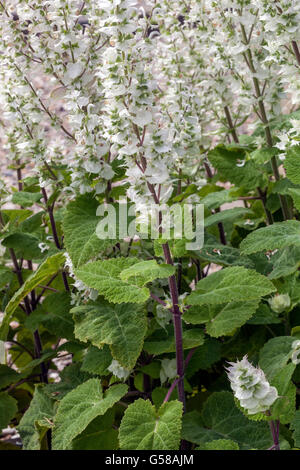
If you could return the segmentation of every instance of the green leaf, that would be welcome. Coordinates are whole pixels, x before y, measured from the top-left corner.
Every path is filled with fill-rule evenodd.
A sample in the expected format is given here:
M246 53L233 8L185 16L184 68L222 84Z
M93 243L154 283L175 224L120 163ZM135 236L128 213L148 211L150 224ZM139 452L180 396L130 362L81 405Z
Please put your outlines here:
M75 327L75 336L81 341L85 342L89 341L95 346L102 348L104 344L109 344L112 356L125 368L130 369L134 366L142 349L145 333L146 335L147 324L144 307L133 304L126 304L112 305L107 302L99 300L99 301L73 308L71 311L74 315Z
M23 191L19 191L21 192L17 192L13 193L12 197L12 201L14 204L18 204L24 207L28 207L39 201L42 197L43 196L39 193L34 193Z
M297 270L300 265L300 246L288 246L281 251L274 254L272 258L273 266L273 270L268 276L269 279L277 279L281 277L285 277L297 271Z
M291 358L292 354L292 344L295 338L288 336L278 336L269 340L260 351L259 360L259 364L265 373L269 380L275 377L286 365Z
M201 446L209 442L220 439L228 439L232 440L238 444L241 450L258 449L267 449L271 444L271 437L267 423L250 421L243 414L235 405L232 392L215 392L206 400L201 414L195 411L185 414L183 418L183 423L182 438Z
M206 208L210 209L214 209L220 207L222 204L229 203L237 199L238 199L239 196L234 194L233 190L228 190L224 189L219 191L208 193L205 197L201 198L201 204L204 204Z
M45 392L45 386L38 385L35 389L34 395L29 407L23 416L17 428L22 439L24 450L40 450L41 445L41 441L47 429L52 427L52 423L54 414L54 401ZM42 422L44 426L40 426Z
M254 189L258 186L263 185L263 179L262 172L256 168L254 162L250 160L246 160L246 155L245 150L239 147L227 147L219 145L208 153L208 157L214 168L216 168L218 173L219 181L227 182L228 181L238 186L249 190Z
M276 291L274 285L264 276L251 269L247 269L243 267L228 267L214 273L198 282L194 291L186 299L187 304L196 305L201 305L205 304L209 305L234 301L254 300L270 293Z
M284 166L286 170L287 179L288 177L292 182L296 184L300 184L300 146L298 145L299 146L294 146L289 149L286 153L286 158L284 162Z
M14 295L9 302L6 307L4 317L0 329L0 339L5 340L7 335L9 323L14 312L20 303L37 285L42 284L51 278L51 276L57 272L61 268L65 261L65 257L63 253L58 253L54 255L49 257L40 265L36 271L31 274L20 288Z
M259 304L259 299L252 301L231 302L227 304L203 306L201 307L195 306L190 308L184 313L183 318L186 321L193 324L197 324L206 323L206 332L213 337L218 337L232 333L235 328L239 328L247 322L255 312Z
M193 376L198 370L202 370L209 369L211 365L217 362L221 359L221 343L214 339L209 338L205 340L204 344L198 347L192 356L185 370L185 376L188 378Z
M0 392L0 432L2 431L1 430L7 427L10 422L14 417L17 411L17 401L12 397L5 392Z
M283 222L277 222L271 225L259 229L252 232L240 243L241 254L249 254L265 250L267 251L284 248L291 245L300 246L300 221L294 220L288 220Z
M144 350L150 354L159 355L161 354L175 352L176 350L174 334L174 330L172 324L164 330L158 329L154 334L147 338L144 344ZM204 332L199 328L195 328L188 330L183 330L182 339L183 337L183 349L190 349L202 345L204 342Z
M300 189L296 188L289 188L289 194L292 196L294 203L295 206L298 211L300 210Z
M13 278L13 274L12 271L4 266L0 266L0 290L6 287L6 285L10 283L11 282Z
M296 364L290 363L283 367L271 381L271 385L276 387L279 397L272 406L271 411L271 415L273 420L278 419L282 424L286 424L290 423L293 419L295 414L296 396L296 388L292 381L292 377L296 367Z
M126 385L121 384L112 386L103 393L101 385L98 379L90 379L73 390L64 397L59 404L54 421L53 438L53 450L64 450L69 449L72 440L82 433L95 418L102 415L125 395L128 389Z
M272 148L266 147L268 148L261 148L257 149L250 154L254 162L259 165L262 165L266 163L271 160L273 156L275 156L279 153L279 149L277 148Z
M82 363L81 370L87 372L94 374L101 375L108 375L109 373L107 370L112 361L112 356L109 347L105 344L102 349L97 348L99 347L90 346L84 358Z
M27 259L29 260L42 258L43 256L39 247L40 240L36 237L30 234L26 233L15 233L10 235L3 240L2 243L3 246L14 249L17 257Z
M206 218L204 224L205 228L211 226L220 222L224 223L228 221L234 221L234 219L240 218L246 215L252 214L252 211L248 209L241 207L236 207L234 208L218 212Z
M175 267L171 265L165 264L159 264L154 260L147 261L142 261L129 267L130 268L125 269L120 273L120 277L122 281L127 281L130 279L134 284L142 287L149 282L157 278L161 279L171 277L175 272Z
M71 314L70 313L70 300L71 302L70 294L66 292L59 292L48 295L45 299L42 305L37 308L25 321L25 326L33 331L35 331L41 323L50 333L51 333L65 339L74 340L74 322Z
M163 404L157 412L149 400L138 399L127 408L120 425L119 436L120 446L122 450L179 450L181 428L182 404L178 401L173 401Z
M204 245L202 249L194 252L194 256L198 257L202 260L224 266L232 266L239 265L243 266L247 268L254 268L254 264L252 260L245 256L241 256L240 250L236 248L225 245L220 244L215 240L208 240Z
M295 442L295 446L300 448L300 410L297 410L295 414L294 418L291 424L291 428L294 432L293 433L293 438Z
M133 283L122 281L120 277L121 272L139 262L137 258L113 258L108 260L91 262L79 268L75 271L76 276L88 286L98 290L100 294L104 296L109 301L113 303L144 303L148 298L150 294L148 288L138 286Z
M94 419L80 435L73 440L72 445L72 450L113 450L118 449L118 431L112 428L113 423L114 419L114 414L112 410L113 409L109 409L104 416L100 416Z
M86 194L78 197L76 200L69 203L66 210L63 221L64 237L64 243L73 263L74 267L78 267L105 250L110 246L115 245L115 241L106 239L106 240L99 239L96 233L96 228L101 219L96 213L99 204L95 198L90 194Z
M60 400L71 391L81 384L85 382L91 378L91 374L88 373L81 370L81 364L77 363L73 363L65 367L60 374L60 382L50 384L45 386L44 390L47 395L51 398L59 399Z
M281 321L279 317L278 319L278 314L272 311L268 305L264 303L261 303L258 308L254 314L247 322L248 324L257 325L272 324L281 323Z
M195 450L239 450L239 445L235 442L231 440L227 439L218 439L206 443L201 446L197 449Z
M0 364L0 389L2 389L11 384L16 382L21 379L20 378L20 374L10 367L6 365L2 364Z

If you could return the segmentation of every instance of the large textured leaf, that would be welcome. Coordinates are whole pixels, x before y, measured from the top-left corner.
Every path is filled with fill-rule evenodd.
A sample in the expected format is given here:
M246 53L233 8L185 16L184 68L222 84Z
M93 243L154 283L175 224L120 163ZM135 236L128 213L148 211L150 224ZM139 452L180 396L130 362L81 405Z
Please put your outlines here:
M5 392L1 392L0 395L0 434L2 430L2 429L7 427L11 420L15 415L17 411L17 404L16 400Z
M275 223L266 227L261 228L252 232L241 242L240 247L242 254L249 254L265 250L272 250L284 248L291 245L300 246L300 221L294 220L287 220L287 221Z
M288 336L278 336L269 340L260 351L259 362L260 367L263 369L269 380L275 377L285 366L291 358L292 354L292 344L295 338Z
M157 412L149 400L138 399L128 407L125 413L120 426L119 435L120 446L122 450L178 450L180 441L181 427L182 405L179 401L173 401L163 404Z
M182 438L202 446L203 444L220 439L229 439L237 443L241 450L253 449L267 449L271 444L271 437L268 424L264 422L256 422L248 420L239 409L235 406L233 394L230 392L215 392L209 397L205 403L201 414L195 411L185 414L183 420Z
M38 259L43 257L42 253L39 247L40 240L36 237L31 234L27 233L13 233L7 237L2 241L2 245L8 248L14 249L17 257L21 257L29 260L38 258Z
M286 174L289 179L294 183L296 184L300 184L300 146L298 145L299 146L294 146L289 149L286 154L286 158L284 164L286 170Z
M58 253L54 255L47 258L38 268L38 269L31 274L20 288L14 295L6 306L5 313L0 329L0 338L5 340L7 335L9 323L12 316L19 304L37 285L42 284L51 278L51 276L60 270L65 261L65 257L63 253Z
M38 193L34 193L23 191L19 191L21 192L15 192L12 196L12 201L14 204L18 204L24 207L32 206L33 204L37 202L42 198L42 194Z
M47 429L47 428L51 428L54 414L54 400L49 397L45 392L45 387L41 386L36 386L33 398L28 409L23 416L19 424L18 429L22 439L24 450L39 450L41 446L41 440Z
M114 414L112 410L113 409L109 409L104 416L100 416L94 419L80 435L73 440L72 445L72 450L111 450L118 449L118 431L112 428L113 423L114 419Z
M297 271L300 264L300 246L288 246L281 251L276 253L272 258L273 266L273 270L268 276L269 279L276 279L287 276Z
M192 305L215 304L236 301L252 300L257 299L276 290L273 284L266 277L251 269L247 269L243 267L229 267L214 273L198 282L195 290L187 298L187 303Z
M148 288L134 285L134 282L128 282L121 280L120 275L123 270L129 268L135 264L139 263L139 260L135 258L118 258L101 261L91 262L79 268L75 271L76 276L88 286L98 290L100 294L104 296L109 301L113 303L144 303L148 298L150 294Z
M81 370L93 374L102 375L109 374L107 367L111 364L112 360L112 356L109 347L105 344L102 349L92 346L88 349L87 353L84 358L82 363Z
M63 222L64 234L64 243L73 263L74 266L77 267L91 259L110 246L115 243L113 240L100 240L96 234L96 227L100 220L100 217L96 215L97 208L99 204L95 198L88 194L83 195L85 196L79 196L76 200L69 203L66 210Z
M283 367L271 381L271 385L276 387L279 397L272 406L271 410L272 418L277 419L283 424L290 423L293 419L295 414L296 396L296 388L292 381L292 377L296 367L296 365L291 362L289 364Z
M111 387L104 393L103 393L99 379L90 379L66 395L59 404L57 412L54 420L53 439L53 449L58 450L65 450L69 448L72 440L82 433L93 420L97 417L103 415L117 402L126 394L128 387L123 384L115 385Z
M198 257L202 260L224 266L232 266L239 265L243 266L247 268L254 268L254 263L251 259L246 256L241 256L240 250L236 248L224 245L219 244L216 240L208 240L204 245L202 249L194 252L194 256Z
M247 322L255 312L258 307L260 300L258 299L251 301L231 302L227 304L196 306L194 306L187 310L183 317L183 319L189 323L196 324L206 323L206 332L213 337L220 337L220 336L232 333L234 329L240 327Z
M70 303L71 299L69 294L66 292L59 292L47 296L42 305L37 308L26 320L25 323L26 327L34 331L35 331L41 323L49 332L58 336L59 337L74 340L74 324L72 316L70 313Z
M165 264L159 264L154 260L147 261L142 261L129 267L125 269L120 273L120 278L124 281L128 281L130 278L130 282L132 282L136 285L142 286L151 281L158 278L167 278L175 273L175 267L171 265Z
M207 444L204 444L195 450L239 450L239 447L237 443L231 440L227 439L218 439L205 443Z
M89 341L94 345L101 348L105 344L109 344L112 355L118 362L128 369L133 367L142 349L145 334L147 327L145 312L143 306L138 306L134 304L126 304L112 305L107 302L101 300L96 302L76 307L72 310L75 322L75 336L81 341L85 342Z
M293 433L293 437L295 442L295 446L300 448L300 410L297 410L295 414L295 416L292 423L291 422L291 427L294 432Z

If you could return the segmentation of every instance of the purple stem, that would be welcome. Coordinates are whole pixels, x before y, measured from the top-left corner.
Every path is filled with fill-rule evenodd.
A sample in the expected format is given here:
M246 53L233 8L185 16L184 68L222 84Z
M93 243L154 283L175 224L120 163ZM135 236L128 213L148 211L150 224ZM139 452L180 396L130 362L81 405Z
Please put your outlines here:
M177 284L175 275L173 275L168 278L170 291L173 307L172 315L173 313L173 319L175 338L176 354L177 370L178 380L177 384L179 400L183 403L183 407L184 413L186 408L185 403L184 380L184 360L183 349L182 326L181 313L179 307ZM173 263L168 243L163 245L164 256L167 264L173 265Z

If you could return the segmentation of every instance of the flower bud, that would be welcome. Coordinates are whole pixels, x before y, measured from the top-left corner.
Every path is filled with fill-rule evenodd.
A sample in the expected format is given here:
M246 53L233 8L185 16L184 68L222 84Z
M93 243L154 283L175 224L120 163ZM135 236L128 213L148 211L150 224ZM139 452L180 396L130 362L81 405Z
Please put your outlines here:
M275 296L268 300L270 307L273 311L277 313L281 313L287 308L290 306L291 302L289 295L290 294L280 294Z
M235 397L240 401L240 405L247 410L248 414L254 414L263 412L268 410L278 397L278 393L276 388L270 385L265 376L264 372L259 368L254 367L248 360L246 355L242 360L235 363L230 361L230 367L227 368L227 373Z

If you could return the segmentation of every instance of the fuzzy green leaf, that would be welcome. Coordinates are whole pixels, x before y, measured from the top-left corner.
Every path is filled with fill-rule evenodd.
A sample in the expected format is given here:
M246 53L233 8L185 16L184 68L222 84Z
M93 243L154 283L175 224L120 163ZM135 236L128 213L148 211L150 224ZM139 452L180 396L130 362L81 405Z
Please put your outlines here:
M104 344L109 344L112 356L124 367L128 369L133 367L142 349L145 334L147 327L147 323L145 313L143 306L138 306L134 304L126 304L112 305L107 302L101 300L96 302L76 307L71 311L74 315L75 327L75 336L81 341L85 342L89 341L95 346L102 348Z
M54 420L53 439L53 450L65 450L70 448L72 440L82 433L95 418L102 415L124 396L128 390L127 386L123 384L115 385L111 387L103 393L100 383L98 379L90 379L66 395L59 404L57 412Z
M88 286L98 290L100 294L104 296L109 301L113 303L144 303L148 298L150 294L148 288L134 285L134 282L128 282L121 280L120 276L121 272L140 262L135 258L118 258L101 261L91 262L79 268L75 272L76 276Z
M260 299L257 299L253 301L249 301L231 302L227 304L203 306L193 306L184 313L183 319L189 323L196 324L206 323L206 332L213 337L218 337L232 333L234 329L240 327L247 322L255 312L258 307Z
M64 235L64 243L67 250L75 267L77 267L85 263L92 258L102 252L115 243L115 241L106 239L106 240L99 239L96 233L96 228L101 219L96 213L99 204L93 196L87 194L83 196L79 196L76 200L69 203L66 210L63 221Z
M287 179L288 177L292 182L296 184L300 184L300 147L299 145L297 146L293 146L288 150L286 154L286 158L284 162L284 166L286 170Z
M269 380L275 377L286 365L291 358L292 354L292 344L295 338L288 336L278 336L269 340L260 351L259 362L260 367L263 369Z
M41 440L47 428L51 428L54 414L54 401L45 392L45 387L41 386L36 386L33 398L28 409L23 416L17 428L22 438L23 446L25 450L40 450L41 444ZM39 421L40 426L37 426ZM44 426L41 426L42 422Z
M293 431L293 437L295 442L295 446L299 447L300 449L300 410L297 410L295 414L294 418L291 424L291 427Z
M10 422L14 417L17 411L17 401L12 397L5 392L1 392L0 395L0 434L2 430L2 429L6 428Z
M263 422L256 422L248 420L239 409L235 406L233 394L230 392L214 392L206 401L201 414L195 411L186 414L183 418L183 423L182 438L202 446L209 442L219 439L228 439L232 440L238 444L241 450L260 449L267 449L271 444L271 437L267 423Z
M19 304L37 285L42 284L51 278L51 276L60 270L65 261L65 257L63 253L58 253L54 255L47 258L38 268L38 269L31 274L20 288L14 295L6 306L5 313L0 329L0 338L5 340L7 335L9 323L12 316Z
M165 264L159 264L154 260L147 261L142 261L124 270L120 273L120 277L124 282L129 280L134 284L142 287L147 283L156 279L161 279L169 277L175 273L175 267L171 265Z
M265 250L267 251L284 248L291 245L300 246L300 221L294 220L287 220L287 221L275 223L266 227L261 228L252 232L240 243L241 254L249 254Z
M120 446L122 450L178 450L180 442L182 409L182 404L178 401L173 401L163 404L157 412L149 400L138 399L127 408L121 423L119 433Z
M205 304L209 305L235 301L253 300L276 291L275 287L266 277L251 269L247 269L243 267L228 267L214 273L198 282L194 291L186 299L187 304L196 305L201 305Z

